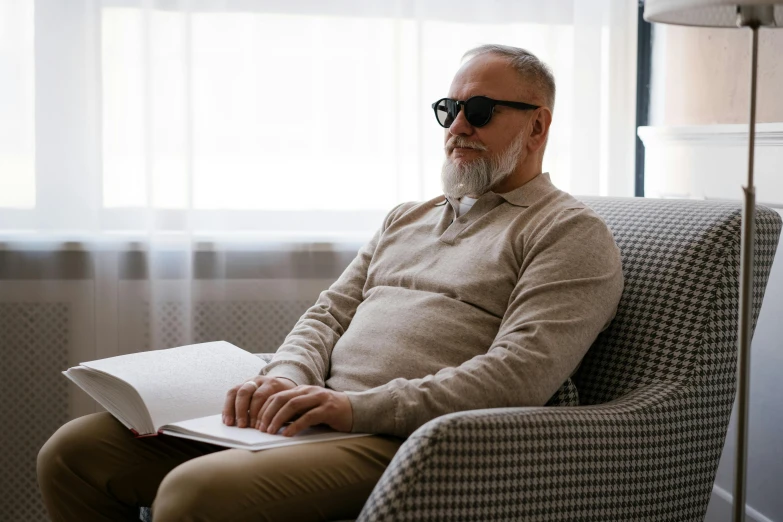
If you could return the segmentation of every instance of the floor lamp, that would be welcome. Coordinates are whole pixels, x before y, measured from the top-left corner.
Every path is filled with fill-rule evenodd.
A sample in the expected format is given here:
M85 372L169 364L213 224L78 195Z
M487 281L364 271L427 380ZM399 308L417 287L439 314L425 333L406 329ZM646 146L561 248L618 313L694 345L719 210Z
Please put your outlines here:
M750 353L752 318L753 247L755 232L755 188L753 184L758 40L759 27L783 27L783 0L645 0L644 17L646 21L690 26L748 28L752 31L749 140L747 186L743 187L744 194L742 218L740 294L738 345L738 414L734 496L733 501L733 518L735 522L745 520L748 416L750 373Z

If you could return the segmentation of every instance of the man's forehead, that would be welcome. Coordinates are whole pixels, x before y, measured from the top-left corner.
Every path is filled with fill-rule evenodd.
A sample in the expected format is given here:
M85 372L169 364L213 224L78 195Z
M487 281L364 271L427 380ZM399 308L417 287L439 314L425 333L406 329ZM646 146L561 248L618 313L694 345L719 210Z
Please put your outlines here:
M499 100L510 100L519 96L520 90L518 87L512 89L502 88L507 86L497 83L475 82L460 84L452 83L447 97L460 100L466 100L471 97L476 96L483 96Z
M464 64L456 73L449 90L449 97L457 99L466 99L471 96L481 95L497 99L514 99L527 90L522 79L505 58L489 55L482 55L473 58Z

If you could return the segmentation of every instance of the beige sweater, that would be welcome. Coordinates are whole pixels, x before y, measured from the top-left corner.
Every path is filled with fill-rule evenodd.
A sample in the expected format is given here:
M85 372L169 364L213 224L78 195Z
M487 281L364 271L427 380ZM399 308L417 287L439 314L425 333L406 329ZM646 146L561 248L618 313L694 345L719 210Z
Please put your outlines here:
M449 412L484 408L543 405L576 368L598 334L612 320L624 285L619 251L605 223L591 209L551 184L548 174L541 174L520 188L504 194L489 192L481 196L467 213L455 220L456 201L440 196L429 201L404 203L391 210L381 227L333 285L302 316L262 374L289 378L297 383L324 386L347 393L353 408L353 431L407 436L424 423Z

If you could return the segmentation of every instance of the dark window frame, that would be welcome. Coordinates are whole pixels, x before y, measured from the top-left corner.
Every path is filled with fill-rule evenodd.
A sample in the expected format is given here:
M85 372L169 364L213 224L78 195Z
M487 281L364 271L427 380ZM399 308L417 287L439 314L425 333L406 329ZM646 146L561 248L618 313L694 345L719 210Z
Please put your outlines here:
M640 0L638 6L637 45L637 69L635 141L636 145L635 164L635 197L644 197L645 175L645 152L644 145L638 135L638 127L649 125L652 48L652 24L644 20L643 16L644 8L644 1Z

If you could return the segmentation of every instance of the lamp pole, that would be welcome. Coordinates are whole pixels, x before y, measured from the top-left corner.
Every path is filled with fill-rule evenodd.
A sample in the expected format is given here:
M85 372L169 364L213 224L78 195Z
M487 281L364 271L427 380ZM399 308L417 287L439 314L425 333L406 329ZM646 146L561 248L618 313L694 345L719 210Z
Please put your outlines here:
M758 35L759 27L763 25L775 25L773 5L751 5L749 6L737 6L737 26L750 28L752 33L751 54L751 71L747 186L743 187L744 194L742 220L740 274L740 288L738 378L737 442L735 460L735 479L733 501L733 521L738 522L745 521L749 399L750 389L750 356L752 324L753 278L755 223L755 189L753 181L754 171L755 129L757 90Z
M739 338L737 439L735 461L735 479L733 505L734 511L733 518L734 522L745 522L748 429L750 354L752 320L751 313L753 301L753 239L755 235L755 188L753 184L755 125L757 58L758 24L748 25L752 31L752 47L750 121L748 163L748 183L743 189L744 195L742 219L743 224L741 237Z

